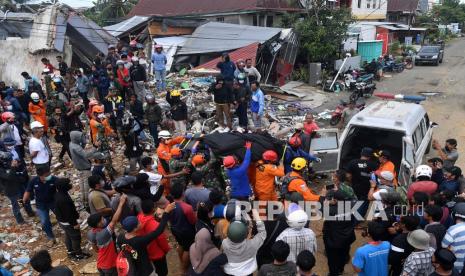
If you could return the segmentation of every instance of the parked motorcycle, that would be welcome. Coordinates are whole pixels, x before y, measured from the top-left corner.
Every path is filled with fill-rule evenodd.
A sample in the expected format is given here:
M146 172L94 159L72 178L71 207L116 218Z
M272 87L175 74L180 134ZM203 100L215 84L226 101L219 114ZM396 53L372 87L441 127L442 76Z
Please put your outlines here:
M332 113L330 121L330 125L333 126L334 126L338 125L342 118L342 116L344 109L348 106L348 102L341 100L340 103ZM365 107L365 102L363 101L359 103L356 103L356 108L359 110L363 110Z
M408 69L409 70L413 68L413 60L412 56L407 56L405 59L404 63L405 65L405 69Z
M356 88L355 89L350 96L350 100L356 102L359 98L366 97L371 97L376 88L376 85L373 83L366 83L362 82L356 84Z

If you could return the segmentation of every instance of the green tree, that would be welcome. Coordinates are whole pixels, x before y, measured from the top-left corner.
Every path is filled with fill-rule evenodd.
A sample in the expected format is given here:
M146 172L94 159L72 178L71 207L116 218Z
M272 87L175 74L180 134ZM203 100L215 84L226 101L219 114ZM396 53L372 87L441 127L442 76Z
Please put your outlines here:
M96 0L93 7L85 12L85 15L92 19L97 23L102 26L114 24L119 22L123 20L126 15L130 12L133 7L137 4L138 0Z
M327 6L325 0L307 0L307 9L303 15L287 14L281 19L281 26L287 28L292 27L296 31L300 38L301 53L306 57L306 62L327 61L335 59L338 52L339 52L342 41L346 38L346 35L349 24L353 22L350 11L346 8L332 8Z

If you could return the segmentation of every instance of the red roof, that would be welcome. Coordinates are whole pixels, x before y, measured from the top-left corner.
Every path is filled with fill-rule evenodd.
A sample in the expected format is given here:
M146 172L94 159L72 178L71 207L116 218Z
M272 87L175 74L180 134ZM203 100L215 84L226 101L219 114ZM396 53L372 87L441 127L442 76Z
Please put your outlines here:
M390 12L412 12L416 11L418 6L419 0L389 0L388 2L387 11Z
M199 14L206 14L228 12L243 11L263 9L270 10L295 10L300 8L298 1L292 0L140 0L129 13L128 17L137 15L140 16L156 15L163 16L175 16Z
M258 47L260 43L256 42L257 43L254 43L229 53L229 54L231 61L235 62L242 58L245 62L245 60L251 58L254 64L255 63ZM221 61L221 57L218 57L208 62L198 66L193 69L217 69L216 65Z

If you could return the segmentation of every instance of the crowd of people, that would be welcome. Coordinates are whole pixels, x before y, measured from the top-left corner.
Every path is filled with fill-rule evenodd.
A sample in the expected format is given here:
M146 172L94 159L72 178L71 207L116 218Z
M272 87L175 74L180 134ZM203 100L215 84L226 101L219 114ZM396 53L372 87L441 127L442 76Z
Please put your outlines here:
M311 164L321 162L320 158L309 153L310 144L319 127L311 114L307 114L304 121L296 125L282 152L268 149L261 153L261 161L252 161L252 141L244 142L244 158L234 155L218 156L201 140L188 147L192 137L187 131L189 126L187 108L180 91L167 87L163 48L159 44L149 62L136 43L125 47L109 47L108 55L96 57L91 72L70 68L59 55L55 66L46 58L42 59L44 70L40 79L23 71L24 88L11 87L0 81L3 112L0 128L0 179L3 193L11 202L12 212L18 224L32 223L23 217L22 208L30 218L38 216L50 248L54 248L57 242L49 213L54 214L61 229L69 258L77 262L96 254L97 266L101 276L122 275L168 275L171 269L167 263L167 254L172 249L167 239L168 234L174 236L181 272L186 275L283 275L311 275L316 262L317 238L302 202L318 202L327 207L331 216L347 217L338 207L341 202L360 205L347 219L323 219L323 241L329 275L341 275L349 261L358 275L460 275L464 275L465 247L465 185L460 168L454 165L459 156L456 139L448 139L443 148L435 139L432 144L437 156L416 169L416 180L409 187L401 187L396 179L398 170L387 150L362 149L360 157L351 161L333 174L328 184L317 193ZM263 133L262 119L266 112L264 95L260 88L260 74L250 60L233 62L226 53L217 67L222 71L209 91L214 97L218 125L226 131L233 130L231 108L235 109L242 131ZM30 265L42 275L73 275L67 267L52 267L50 254L44 250L33 253ZM257 208L245 213L240 202L279 202L282 208L277 215L264 217ZM73 183L69 178L54 176L52 157L58 153L53 141L61 146L57 160L61 165L79 172L79 183ZM88 212L87 223L90 228L86 236L94 249L93 253L82 249L81 212ZM174 122L172 129L162 128L164 113L156 101L166 92L165 100L170 104L169 116ZM124 146L124 163L129 166L124 172L112 162L119 153L115 146L120 143ZM358 230L370 241L356 249L351 261L350 251ZM150 63L155 77L156 91L148 92ZM70 196L70 192L79 189L78 205ZM155 146L156 151L143 146L147 139ZM370 217L369 206L374 206L374 216ZM352 116L353 105L346 119ZM253 126L248 123L251 114ZM30 206L34 199L35 210ZM149 137L142 131L148 129Z

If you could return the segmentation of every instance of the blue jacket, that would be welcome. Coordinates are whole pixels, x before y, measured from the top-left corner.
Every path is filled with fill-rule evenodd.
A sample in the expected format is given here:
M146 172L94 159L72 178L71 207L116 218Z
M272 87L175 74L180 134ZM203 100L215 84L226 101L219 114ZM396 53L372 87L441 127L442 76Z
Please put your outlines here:
M166 55L162 52L163 53L158 53L156 52L152 54L151 60L153 64L153 71L158 71L165 70L166 68L167 60Z
M217 68L219 68L222 75L223 75L224 79L230 81L234 80L236 67L233 62L229 61L230 62L220 62L217 64Z
M439 189L442 193L442 191L448 190L456 192L459 190L459 185L458 181L454 180L445 180L439 185Z
M256 113L260 114L258 115L263 115L265 104L264 99L264 95L262 91L258 88L257 90L252 92L252 96L250 106L251 104L251 112Z
M293 149L289 144L286 149L285 155L284 158L284 166L285 172L286 174L292 171L291 164L294 159L298 157L301 157L305 159L310 162L312 161L316 161L317 159L316 157L306 152L300 148L296 149L298 150Z
M247 148L244 159L241 165L237 167L231 169L227 169L226 172L231 182L231 190L232 188L231 195L233 197L247 197L251 195L251 191L249 179L247 174L251 159L251 150Z

